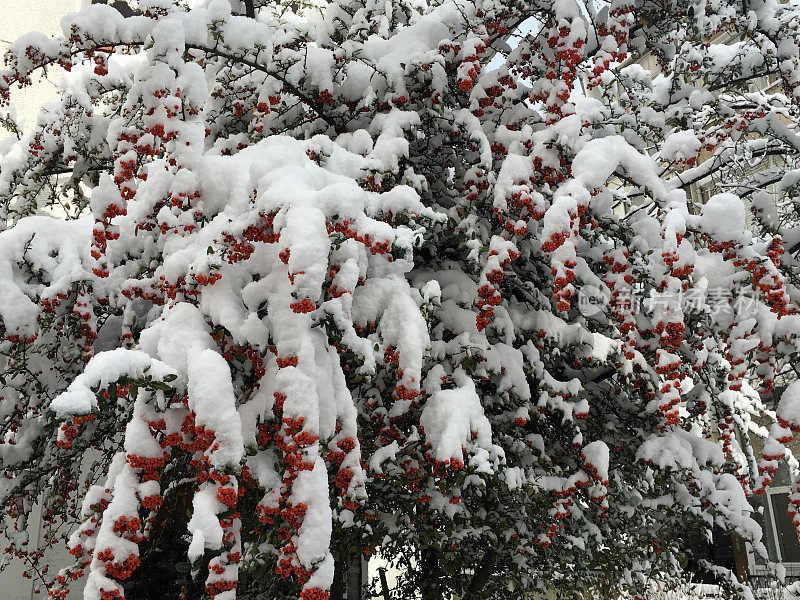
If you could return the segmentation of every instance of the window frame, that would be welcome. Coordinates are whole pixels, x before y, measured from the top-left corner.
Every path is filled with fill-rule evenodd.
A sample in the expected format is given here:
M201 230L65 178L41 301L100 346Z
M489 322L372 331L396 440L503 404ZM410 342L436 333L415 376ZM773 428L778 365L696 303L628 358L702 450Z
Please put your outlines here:
M786 569L786 575L792 577L800 576L800 561L790 562L783 560L778 531L775 518L775 512L771 498L771 496L779 494L791 494L791 486L776 486L774 487L768 487L763 495L765 499L766 509L762 516L765 519L769 518L773 542L777 558L774 564L778 564L783 565ZM752 545L748 543L747 547L748 565L748 569L751 575L759 576L764 575L772 575L772 571L767 564L758 564L756 561L756 555Z

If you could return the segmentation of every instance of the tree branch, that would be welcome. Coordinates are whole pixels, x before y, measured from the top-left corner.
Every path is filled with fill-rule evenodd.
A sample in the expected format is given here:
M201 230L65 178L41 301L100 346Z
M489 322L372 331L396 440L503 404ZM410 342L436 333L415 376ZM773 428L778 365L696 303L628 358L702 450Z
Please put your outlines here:
M386 575L386 568L379 568L378 571L381 584L383 600L390 600L389 588Z
M746 76L712 85L707 89L710 91L715 91L750 81L759 77L767 77L771 75L776 74L779 72L776 68L762 73L756 73Z
M247 17L255 19L255 11L254 4L253 0L243 0L245 7L245 14Z
M186 49L191 49L203 52L207 55L215 56L253 68L253 69L273 77L282 83L287 90L298 98L305 104L311 108L319 117L335 130L337 134L344 133L347 129L337 123L331 116L326 114L325 108L322 104L306 94L295 85L291 83L283 76L268 69L264 66L254 61L225 52L216 48L212 48L195 44L186 44Z
M473 573L466 591L464 595L464 600L472 600L485 586L494 572L497 560L497 554L495 550L489 550L484 555L480 563Z
M215 56L244 65L273 77L282 83L287 90L294 95L310 108L324 121L335 130L337 134L345 132L346 128L335 121L331 116L326 114L325 106L290 82L283 76L254 61L225 52L217 48L212 48L196 44L186 44L184 48L199 51L211 56ZM92 40L91 46L73 50L68 53L67 57L71 58L77 55L102 48L105 52L111 52L118 46L130 47L143 46L144 42L139 41L129 42L99 42ZM65 57L61 56L43 62L24 74L27 78L34 72L55 64ZM19 77L10 77L0 89L0 94L11 88L14 84L19 83Z

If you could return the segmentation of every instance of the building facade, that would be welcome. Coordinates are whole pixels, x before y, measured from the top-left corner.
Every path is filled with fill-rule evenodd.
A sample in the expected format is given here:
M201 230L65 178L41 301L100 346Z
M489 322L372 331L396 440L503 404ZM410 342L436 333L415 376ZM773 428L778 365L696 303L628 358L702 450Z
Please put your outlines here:
M90 0L1 0L0 5L0 49L4 51L9 44L30 31L39 31L49 35L56 35L61 33L60 21L67 14L78 10L90 3ZM53 70L48 80L35 83L21 92L17 89L12 94L12 99L18 114L24 120L24 130L30 130L35 123L40 106L45 102L54 100L57 96L54 82L58 79L57 70ZM4 130L0 130L0 138L9 134Z

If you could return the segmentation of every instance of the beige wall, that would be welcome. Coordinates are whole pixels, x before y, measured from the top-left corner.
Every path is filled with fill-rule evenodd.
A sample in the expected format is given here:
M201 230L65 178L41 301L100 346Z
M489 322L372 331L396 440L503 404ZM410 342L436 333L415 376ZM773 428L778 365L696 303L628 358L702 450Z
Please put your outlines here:
M78 10L90 2L87 0L0 0L0 50L4 51L8 45L22 35L30 31L40 31L49 35L61 34L60 24L62 17L68 13ZM25 119L25 129L29 130L35 124L38 111L43 102L54 100L56 96L53 82L59 77L55 69L47 81L41 81L23 90L12 93L12 100L20 116ZM0 137L4 136L6 130L0 130Z

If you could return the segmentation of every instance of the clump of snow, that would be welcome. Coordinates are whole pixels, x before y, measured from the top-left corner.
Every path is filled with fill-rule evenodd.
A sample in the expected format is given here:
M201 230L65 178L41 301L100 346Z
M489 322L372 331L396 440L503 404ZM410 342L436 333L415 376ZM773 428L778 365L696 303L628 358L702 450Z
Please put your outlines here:
M597 440L584 446L581 451L583 457L586 463L596 469L598 478L602 481L608 481L609 469L609 462L610 452L608 447L602 440Z
M34 216L21 219L11 228L0 232L0 319L7 332L30 336L36 332L40 308L35 301L36 296L45 297L54 297L59 293L68 291L73 283L93 278L90 268L89 242L92 230L92 219L88 218L72 221L46 216ZM24 262L30 264L32 270L42 272L42 284L32 285L26 280L17 265Z
M720 241L739 241L744 233L746 225L746 211L743 201L737 196L730 193L723 193L712 196L702 207L700 222L701 229Z
M473 443L484 448L491 447L491 426L484 412L473 381L464 372L459 370L453 375L458 388L436 391L426 402L420 420L420 425L424 428L426 441L431 444L434 457L442 462L454 459L464 461L463 449ZM477 467L481 470L491 469L491 465L484 460L479 460Z
M82 415L97 409L97 397L92 388L104 389L124 376L134 379L148 374L158 381L177 373L168 365L140 351L118 348L114 350L99 353L90 360L83 373L73 380L65 391L51 401L50 407L59 419L69 415Z
M673 132L667 136L661 146L660 153L662 158L669 161L684 160L696 156L702 144L693 131L689 130Z
M211 349L204 349L198 352L193 352L189 360L188 383L189 408L195 412L197 424L206 426L215 433L215 447L210 454L211 463L216 469L221 471L227 466L237 468L244 454L241 418L237 410L231 377L230 368L224 358L217 352Z

